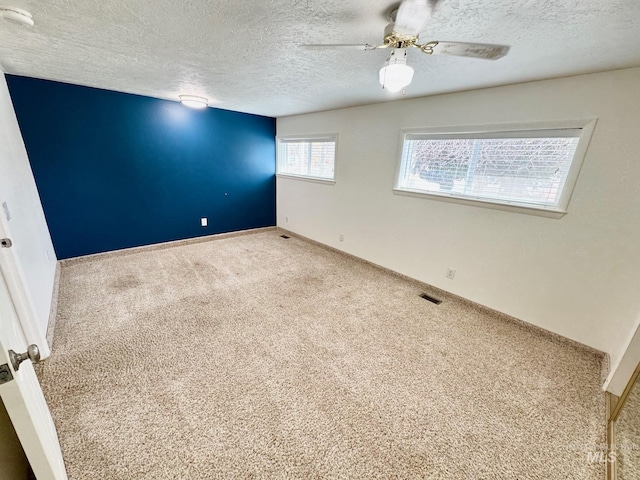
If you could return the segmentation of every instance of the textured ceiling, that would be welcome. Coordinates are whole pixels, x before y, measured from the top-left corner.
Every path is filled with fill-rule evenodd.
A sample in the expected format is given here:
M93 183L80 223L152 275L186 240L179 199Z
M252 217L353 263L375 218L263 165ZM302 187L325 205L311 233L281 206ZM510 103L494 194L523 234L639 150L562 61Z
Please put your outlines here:
M387 0L272 0L254 1L218 0L6 0L2 3L31 11L36 25L30 29L0 19L0 68L9 73L176 100L179 93L206 95L216 107L277 117L287 115L383 101L402 97L382 90L376 77L388 54L385 50L313 50L296 47L303 43L380 43L386 21L385 14L395 2ZM640 65L640 3L636 0L441 0L422 39L466 41L512 45L510 55L496 62L468 58L424 55L416 49L409 51L408 63L416 69L413 82L406 90L406 98Z

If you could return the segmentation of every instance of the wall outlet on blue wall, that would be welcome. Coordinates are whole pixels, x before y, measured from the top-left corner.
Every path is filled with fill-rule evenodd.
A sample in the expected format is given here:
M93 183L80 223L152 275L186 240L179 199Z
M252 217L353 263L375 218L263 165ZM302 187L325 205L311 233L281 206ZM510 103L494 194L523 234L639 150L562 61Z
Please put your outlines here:
M208 224L208 219L206 217L202 217L201 220L201 225L202 227L206 227Z

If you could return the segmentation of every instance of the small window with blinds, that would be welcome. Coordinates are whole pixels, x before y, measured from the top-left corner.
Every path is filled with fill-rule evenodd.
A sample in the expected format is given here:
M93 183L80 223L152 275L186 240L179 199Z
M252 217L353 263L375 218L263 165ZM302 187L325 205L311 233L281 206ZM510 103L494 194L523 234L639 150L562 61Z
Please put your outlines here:
M564 213L580 167L588 139L582 140L591 134L592 124L587 135L583 135L584 128L568 128L486 132L430 133L405 133L396 190L466 200L491 203Z
M278 138L277 149L277 173L280 175L300 177L325 181L334 181L337 135L324 135L322 136L286 137Z

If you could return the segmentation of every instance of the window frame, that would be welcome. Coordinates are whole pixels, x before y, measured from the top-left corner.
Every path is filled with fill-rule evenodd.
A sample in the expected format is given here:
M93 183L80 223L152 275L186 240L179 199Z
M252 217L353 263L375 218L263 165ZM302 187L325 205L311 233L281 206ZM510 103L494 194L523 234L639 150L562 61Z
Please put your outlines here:
M471 125L438 127L412 128L401 130L393 189L393 193L397 195L428 199L473 206L554 218L560 218L568 213L567 209L575 188L597 120L591 117L590 119L504 124ZM556 208L546 208L520 202L469 196L464 196L457 194L433 192L403 188L399 187L403 168L403 159L404 143L408 136L423 135L434 139L451 138L490 138L494 135L504 134L515 137L519 134L523 136L535 137L533 134L548 130L553 133L562 130L577 130L581 130L577 146L565 182L558 204Z
M338 132L332 132L330 133L324 133L276 136L276 177L307 181L326 184L335 184L336 180L338 153ZM333 178L328 178L284 172L280 172L280 146L283 141L318 141L321 140L330 140L334 142L334 155Z

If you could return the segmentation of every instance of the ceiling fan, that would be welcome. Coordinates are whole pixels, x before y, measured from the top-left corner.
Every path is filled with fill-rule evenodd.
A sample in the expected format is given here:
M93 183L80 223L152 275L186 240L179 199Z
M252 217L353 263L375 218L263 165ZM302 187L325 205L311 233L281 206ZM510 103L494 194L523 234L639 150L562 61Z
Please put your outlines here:
M510 46L491 44L439 41L431 41L420 43L419 37L432 15L433 9L439 0L403 0L397 7L392 9L389 15L390 23L386 26L382 44L306 44L300 46L308 48L342 48L364 50L391 49L390 55L386 62L385 66L380 69L379 80L382 87L392 92L400 91L410 84L414 73L413 68L406 64L407 54L407 49L416 48L428 55L451 55L496 60L505 56L509 52Z

